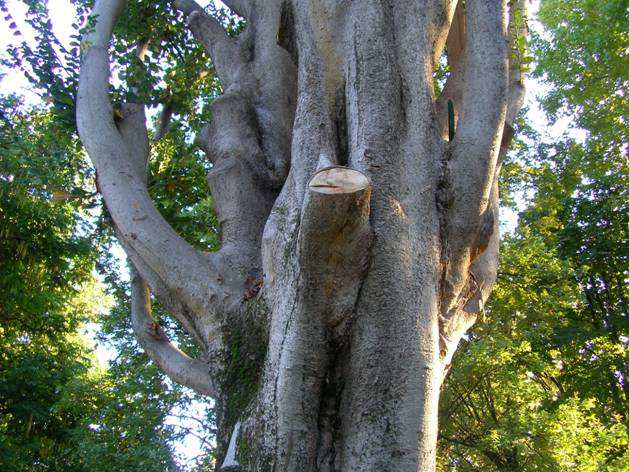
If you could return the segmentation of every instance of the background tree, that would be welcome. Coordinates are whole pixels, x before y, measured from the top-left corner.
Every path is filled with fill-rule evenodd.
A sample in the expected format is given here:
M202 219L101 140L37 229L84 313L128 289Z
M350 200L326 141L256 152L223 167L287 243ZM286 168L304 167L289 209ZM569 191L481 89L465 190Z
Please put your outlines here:
M54 111L29 108L13 97L2 99L0 186L0 232L2 236L0 274L0 468L7 471L67 469L93 471L104 470L179 470L175 446L188 432L183 429L190 420L174 421L171 414L184 415L195 396L168 381L140 352L130 327L127 287L112 275L118 267L97 250L107 239L107 232L95 231L92 214L95 193L89 182L91 173L77 139ZM116 348L117 355L106 370L97 362L85 328L101 319L101 342ZM111 294L105 294L105 285L94 277L94 265L99 256L101 269L110 276L107 282ZM203 440L208 442L211 432L199 427ZM208 443L207 454L213 450ZM111 301L116 302L110 313Z
M80 181L77 186L73 180L81 165L72 154L65 154L68 148L78 149L76 142L70 147L65 135L55 133L54 119L46 112L23 114L15 98L2 98L0 185L0 232L3 242L0 248L0 317L2 321L0 401L2 453L2 467L8 470L25 470L27 464L41 462L43 467L53 465L68 453L68 432L84 413L80 409L70 412L68 416L52 411L61 401L65 387L79 377L84 379L90 363L86 350L76 335L79 324L95 316L94 301L82 296L79 287L92 284L90 269L95 257L89 235L79 236L77 230L83 222L76 211L76 201L70 197L84 194Z

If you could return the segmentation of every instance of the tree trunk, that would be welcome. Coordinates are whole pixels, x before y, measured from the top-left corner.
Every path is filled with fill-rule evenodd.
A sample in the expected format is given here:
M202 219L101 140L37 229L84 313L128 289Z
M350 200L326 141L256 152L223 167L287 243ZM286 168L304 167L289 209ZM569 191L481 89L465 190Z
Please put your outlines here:
M224 2L248 22L238 38L227 37L220 24L191 0L176 1L193 33L210 54L226 93L214 102L212 119L197 141L214 165L208 177L221 227L222 248L214 254L198 253L173 232L154 208L146 190L144 175L148 151L143 113L128 113L114 124L108 97L108 40L122 1L100 1L95 6L96 29L86 38L78 102L78 123L81 136L98 171L99 185L128 255L139 275L134 280L134 327L145 350L173 379L215 398L219 409L219 469L257 471L428 471L435 470L439 390L459 339L474 322L494 283L497 268L498 172L524 92L519 62L508 46L527 31L523 21L526 1L512 2L509 28L506 1L466 0L465 7L453 0L319 0L233 0ZM152 325L146 284L205 351L204 359L189 359ZM438 98L432 73L446 49L451 74Z

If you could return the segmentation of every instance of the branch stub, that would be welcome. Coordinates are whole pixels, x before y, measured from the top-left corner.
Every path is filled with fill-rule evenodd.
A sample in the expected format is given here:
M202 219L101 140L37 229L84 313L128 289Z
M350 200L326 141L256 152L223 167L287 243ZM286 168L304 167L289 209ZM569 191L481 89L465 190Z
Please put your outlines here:
M361 172L356 170L338 166L324 168L318 171L309 182L308 186L311 191L324 194L349 194L364 190L370 186L370 182L367 176Z

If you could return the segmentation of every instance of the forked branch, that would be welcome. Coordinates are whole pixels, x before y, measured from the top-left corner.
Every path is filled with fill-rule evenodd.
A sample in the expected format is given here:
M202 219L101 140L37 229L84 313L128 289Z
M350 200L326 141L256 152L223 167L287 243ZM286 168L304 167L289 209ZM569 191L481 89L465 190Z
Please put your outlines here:
M248 18L251 12L251 6L252 0L223 0L223 2L231 11L244 18Z
M458 224L464 225L475 224L486 206L491 186L506 110L506 93L508 73L505 15L505 1L467 0L466 5L466 36L464 54L464 74L465 84L463 92L460 117L452 154L450 169L458 203L454 217Z
M527 22L528 14L527 0L515 0L510 3L508 34L509 48L506 52L508 59L508 84L505 99L506 106L503 131L499 146L498 158L490 174L490 191L487 206L479 221L479 228L472 234L475 238L472 242L469 253L461 252L464 257L469 257L470 266L466 284L456 305L450 305L447 312L443 313L440 325L443 362L448 365L460 338L474 323L491 291L497 276L499 240L499 220L498 216L499 200L498 178L502 161L507 152L513 133L513 126L523 103L525 90L524 81L524 43L528 34ZM496 154L495 144L491 152ZM465 272L460 272L461 277L465 276ZM450 277L455 269L451 268ZM461 267L465 267L461 261Z
M192 338L197 345L202 349L205 347L202 335L196 322L196 317L190 314L185 305L173 294L159 277L137 254L124 240L120 235L119 239L127 255L130 264L132 264L142 278L149 286L152 293L159 301L169 314L178 320L181 324L183 328Z
M463 54L465 46L465 13L463 2L458 1L452 20L446 43L447 58L449 73L441 94L436 104L438 118L443 138L448 137L450 127L455 128L457 123L462 99L462 91L464 82L463 73ZM449 101L451 104L451 114L449 108Z

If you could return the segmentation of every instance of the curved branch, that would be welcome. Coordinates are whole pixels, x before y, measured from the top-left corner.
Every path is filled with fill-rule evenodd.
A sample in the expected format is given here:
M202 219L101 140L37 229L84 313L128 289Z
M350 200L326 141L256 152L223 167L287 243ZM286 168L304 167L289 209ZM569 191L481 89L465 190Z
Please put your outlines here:
M129 151L129 156L134 164L137 175L142 178L145 184L148 174L148 159L150 150L144 105L135 103L127 103L122 105L120 113L121 117L117 125L118 130Z
M83 41L85 47L80 74L77 101L77 125L81 139L97 170L97 181L111 215L122 236L144 262L155 271L173 293L195 314L213 314L210 298L225 294L207 256L198 252L174 231L155 208L146 188L146 175L139 163L148 157L135 152L145 153L145 148L140 149L133 141L145 124L136 114L131 115L132 119L122 121L120 130L114 121L112 107L108 97L109 81L109 58L107 47L115 20L124 2L120 0L107 1L101 0L96 3L94 13L96 20L95 28Z
M191 358L170 342L163 330L152 318L150 296L148 286L140 276L135 268L130 263L131 283L131 317L133 330L140 344L146 353L156 364L162 370L174 381L190 388L201 394L213 397L217 397L217 390L209 373L209 367L201 361Z

